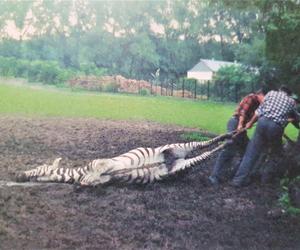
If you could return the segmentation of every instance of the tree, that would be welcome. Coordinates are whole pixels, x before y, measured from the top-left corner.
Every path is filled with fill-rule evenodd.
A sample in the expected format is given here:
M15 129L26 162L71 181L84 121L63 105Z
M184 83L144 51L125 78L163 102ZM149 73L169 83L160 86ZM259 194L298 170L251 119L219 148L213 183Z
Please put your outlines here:
M276 70L275 74L277 77L272 79L278 85L282 83L289 84L300 93L300 88L299 84L300 78L300 46L299 48L300 40L300 2L296 0L266 0L244 1L221 0L225 3L225 6L234 8L241 11L252 9L258 10L259 19L258 17L259 30L263 31L265 38L265 56L269 69Z
M259 75L255 72L251 71L243 66L239 65L234 65L230 66L227 66L220 68L214 77L214 92L216 97L221 99L221 101L233 101L237 102L241 96L243 96L248 93L254 91L257 83Z
M295 86L300 80L300 46L299 48L300 40L300 2L292 0L284 1L277 1L267 1L263 7L263 12L267 15L265 20L266 34L266 54L269 60L279 68L280 72L280 77L282 82L289 83Z

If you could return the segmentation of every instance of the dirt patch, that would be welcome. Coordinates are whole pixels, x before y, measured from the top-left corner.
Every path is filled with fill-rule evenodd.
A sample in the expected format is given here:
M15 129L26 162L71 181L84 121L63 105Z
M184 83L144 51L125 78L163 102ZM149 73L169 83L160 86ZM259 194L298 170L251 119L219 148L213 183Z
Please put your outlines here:
M300 219L296 217L284 216L273 218L268 217L267 213L277 202L279 191L275 186L262 187L256 184L237 190L225 184L216 189L208 185L206 180L213 164L213 159L189 172L169 180L145 186L127 186L123 187L109 186L103 188L78 189L71 185L60 184L25 187L0 187L0 249L179 249L300 249ZM49 162L59 156L63 158L62 164L68 166L80 166L96 158L111 157L140 146L153 147L169 143L183 142L181 135L188 130L180 127L159 125L154 123L143 123L108 121L93 119L37 119L4 117L0 119L0 180L11 180L16 171L32 168L42 163Z

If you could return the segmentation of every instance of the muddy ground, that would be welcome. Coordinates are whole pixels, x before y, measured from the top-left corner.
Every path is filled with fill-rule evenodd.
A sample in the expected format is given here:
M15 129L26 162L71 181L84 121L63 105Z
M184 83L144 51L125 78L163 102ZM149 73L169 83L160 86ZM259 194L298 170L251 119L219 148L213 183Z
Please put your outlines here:
M104 188L78 189L71 185L63 184L44 185L29 187L0 187L0 249L300 249L300 219L289 215L269 217L266 212L275 207L280 193L277 186L262 186L256 184L240 189L235 189L225 183L219 189L208 185L207 178L214 162L214 158L208 162L177 178L145 186L127 186L123 187L109 186ZM80 166L95 158L110 157L140 146L153 147L169 143L183 142L181 135L190 129L145 122L121 122L90 119L40 119L1 117L0 122L0 180L12 180L15 172L31 168L43 163L50 162L59 156L63 158L62 164L69 166Z

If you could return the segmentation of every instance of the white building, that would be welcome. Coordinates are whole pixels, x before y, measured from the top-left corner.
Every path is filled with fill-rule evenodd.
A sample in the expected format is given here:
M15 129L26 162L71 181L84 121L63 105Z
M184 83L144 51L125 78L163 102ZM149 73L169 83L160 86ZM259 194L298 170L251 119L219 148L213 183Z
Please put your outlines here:
M237 65L237 63L223 61L200 59L199 63L197 64L191 69L187 72L187 78L196 79L201 83L212 80L213 76L220 68L224 66Z

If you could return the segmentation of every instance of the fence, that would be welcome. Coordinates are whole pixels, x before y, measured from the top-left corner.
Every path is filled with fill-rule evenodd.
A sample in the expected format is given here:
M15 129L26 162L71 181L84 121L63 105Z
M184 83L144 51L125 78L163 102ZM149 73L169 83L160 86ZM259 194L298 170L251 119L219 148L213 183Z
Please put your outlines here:
M207 81L204 83L199 83L198 80L181 78L176 81L168 81L157 83L152 83L150 94L155 95L168 96L172 96L186 98L191 98L201 100L211 100L225 102L238 102L246 95L252 92L254 92L260 88L260 84L256 84L252 83L248 84L244 83L236 84L230 84L218 85L211 81Z
M144 95L150 95L171 96L183 98L188 98L200 100L211 100L225 102L238 102L247 94L256 90L260 87L258 84L241 83L237 84L217 84L212 81L208 81L200 84L198 81L193 79L181 78L172 81L168 80L162 81L154 80L156 81L145 81L141 80L127 79L121 76L107 76L103 77L87 76L78 77L68 81L69 85L73 88L80 88L97 91L110 92L128 93Z

